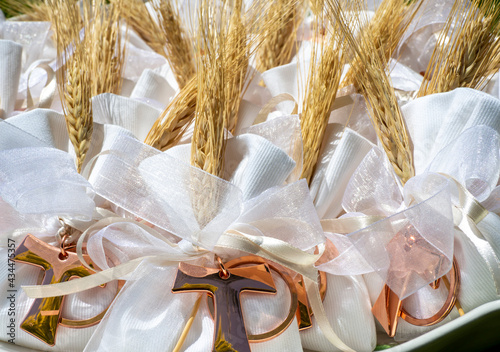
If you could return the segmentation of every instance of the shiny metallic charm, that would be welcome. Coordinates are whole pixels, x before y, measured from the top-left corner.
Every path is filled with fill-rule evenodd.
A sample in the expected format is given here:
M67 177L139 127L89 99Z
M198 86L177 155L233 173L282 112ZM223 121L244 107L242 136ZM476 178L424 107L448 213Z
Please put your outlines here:
M216 352L250 352L250 348L242 313L240 299L241 292L248 291L266 293L277 293L268 265L262 264L228 269L219 258L219 269L207 268L184 263L180 263L172 291L176 293L181 292L206 292L214 297L215 323L214 342L212 350Z
M272 338L278 335L288 328L295 315L300 330L304 330L313 326L311 318L313 314L309 304L306 291L304 285L302 275L298 275L291 270L283 266L260 257L251 255L229 260L225 265L228 268L239 267L243 265L256 264L267 264L271 270L275 271L286 283L290 292L290 308L287 316L284 321L275 328L267 332L259 334L248 334L249 341L264 341ZM322 301L326 295L327 283L326 272L319 272L320 294Z
M52 246L44 242L29 233L20 245L16 248L14 260L20 263L24 263L40 267L43 271L43 276L42 285L64 282L76 277L82 278L93 273L82 265L76 253L69 251L69 247L66 243L67 236L64 236L60 248ZM58 296L38 299L35 299L27 315L21 324L22 329L51 346L55 345L57 329L58 325L62 325L77 328L89 327L98 323L104 315L105 311L92 318L84 320L72 320L61 318L61 312L64 296ZM91 266L90 259L86 254L84 257Z
M435 314L431 317L427 318L416 318L409 314L403 307L403 303L395 293L386 285L379 296L372 309L373 314L380 323L386 332L391 337L395 336L399 317L411 324L419 326L430 326L441 322L451 311L455 305L460 285L460 274L458 264L454 257L452 270L450 272L450 283L448 296L442 308ZM437 289L439 286L439 280L430 284L432 288Z
M225 265L228 269L244 266L259 264L264 264L274 271L284 280L288 287L290 292L290 304L289 311L286 318L276 327L269 331L258 334L248 334L248 340L252 342L264 341L271 339L285 331L292 322L298 311L298 305L297 288L292 278L286 269L279 265L257 256L249 255L250 256L245 256L228 261Z

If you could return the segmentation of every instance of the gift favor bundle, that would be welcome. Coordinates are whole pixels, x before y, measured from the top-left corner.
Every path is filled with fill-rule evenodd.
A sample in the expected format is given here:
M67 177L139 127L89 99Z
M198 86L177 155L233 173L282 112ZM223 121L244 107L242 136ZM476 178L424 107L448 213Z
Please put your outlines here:
M498 76L500 68L500 7L495 0L385 0L366 3L362 0L245 0L68 0L0 0L0 28L0 239L0 341L0 350L70 351L253 351L369 351L391 348L410 351L416 338L441 331L450 321L465 322L476 310L500 299L500 94Z

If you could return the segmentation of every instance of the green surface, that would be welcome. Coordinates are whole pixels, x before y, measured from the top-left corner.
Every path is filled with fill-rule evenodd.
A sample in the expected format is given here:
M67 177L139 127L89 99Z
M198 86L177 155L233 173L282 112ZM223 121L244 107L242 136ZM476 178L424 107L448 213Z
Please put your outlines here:
M487 351L500 351L500 301L495 301L483 305L469 312L462 317L455 320L413 340L390 349L391 352L410 351L414 352L421 351L429 352L440 351L466 352Z

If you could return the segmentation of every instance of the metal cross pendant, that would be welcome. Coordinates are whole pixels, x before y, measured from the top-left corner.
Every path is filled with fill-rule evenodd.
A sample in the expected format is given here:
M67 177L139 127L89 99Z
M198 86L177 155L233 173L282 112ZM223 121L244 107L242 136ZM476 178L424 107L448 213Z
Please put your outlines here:
M240 292L249 291L267 293L276 293L274 282L268 266L264 264L255 265L227 270L219 259L220 269L205 268L184 263L180 263L172 291L175 293L180 292L206 292L214 297L215 317L215 325L214 342L212 352L250 352L250 348L242 313L240 299Z
M398 319L401 318L411 324L419 326L429 326L434 325L442 321L451 311L456 303L460 285L460 272L456 258L454 257L450 273L451 285L446 277L439 278L429 285L434 289L438 289L441 278L444 282L448 289L448 295L444 304L438 312L432 316L427 318L416 318L404 309L404 302L386 284L372 308L372 312L374 316L380 323L390 338L395 336L398 324ZM440 264L435 262L442 260L432 247L426 244L426 243L413 225L409 224L397 233L387 246L394 253L398 253L393 260L391 257L391 264L397 267L401 271L421 273L412 263L418 260L425 261L438 265ZM389 277L396 274L389 272Z
M67 281L74 277L84 277L93 273L82 265L76 253L66 251L64 245L64 239L61 248L52 246L44 242L29 233L20 245L16 248L14 260L18 262L32 265L40 267L44 273L42 285L58 283ZM61 310L64 296L59 296L39 299L35 299L27 315L21 324L21 328L30 334L38 338L51 346L55 345L56 334L58 325L61 323ZM66 320L76 327L86 327L98 323L102 314L89 320L81 321Z

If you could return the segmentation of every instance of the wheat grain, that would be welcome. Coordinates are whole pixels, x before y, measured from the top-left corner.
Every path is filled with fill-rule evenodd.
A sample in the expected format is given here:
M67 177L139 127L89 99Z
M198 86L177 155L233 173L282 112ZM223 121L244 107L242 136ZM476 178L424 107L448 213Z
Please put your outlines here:
M371 118L380 141L396 173L403 184L410 178L414 176L413 158L407 130L392 86L386 71L387 67L384 46L373 37L361 35L356 39L350 30L350 26L344 17L341 4L336 0L327 0L327 9L332 21L340 23L340 28L352 51L359 58L352 61L353 69L357 74L356 81L360 87L368 106ZM364 23L361 18L353 16L353 20L358 27L363 27Z
M471 4L464 0L458 0L454 5L433 53L424 77L424 81L418 93L419 96L442 92L446 92L458 87L465 87L480 89L489 81L489 76L498 71L500 67L500 39L497 35L500 31L500 7L495 0L476 1Z
M271 2L266 19L269 23L275 23L277 26L269 26L265 27L267 33L262 33L263 42L257 54L257 61L256 66L259 71L263 72L270 69L290 62L296 40L297 30L304 14L304 4L297 0L279 0Z
M197 78L192 78L187 84L175 97L156 121L145 139L145 143L154 147L162 151L166 150L177 144L180 139L187 128L191 124L194 119L196 106L197 94Z
M302 106L303 106L300 116L304 155L303 160L303 167L301 177L310 182L317 162L319 157L321 146L331 110L335 100L339 86L342 71L344 64L344 52L342 49L342 42L337 34L339 33L339 28L332 28L332 36L327 35L324 30L326 23L322 17L318 17L316 27L311 59L309 69L309 75L305 95Z
M79 8L75 3L62 0L49 0L48 4L51 8L51 22L56 26L56 32L58 59L62 66L58 73L58 84L64 112L69 138L75 150L77 170L80 172L89 147L93 129L91 98L91 71L92 65L89 56L89 35L80 40L79 34L82 23L89 23L91 10L88 2L83 3L83 14L81 14Z
M163 31L163 35L166 41L164 53L171 67L180 88L183 88L187 83L195 74L195 68L193 56L193 49L188 35L181 24L181 19L172 0L163 0L153 4L154 8L160 21L160 27Z

